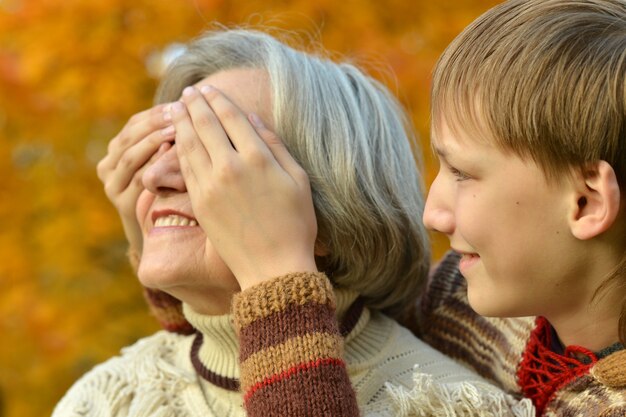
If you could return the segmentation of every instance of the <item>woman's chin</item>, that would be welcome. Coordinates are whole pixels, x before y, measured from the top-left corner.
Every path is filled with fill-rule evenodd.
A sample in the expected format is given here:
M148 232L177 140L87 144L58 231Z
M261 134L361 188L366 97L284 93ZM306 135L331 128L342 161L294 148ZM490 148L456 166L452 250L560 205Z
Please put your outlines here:
M180 283L181 272L173 270L171 265L164 265L160 266L148 264L142 261L137 271L137 275L140 283L144 286L149 288L162 290L166 291Z

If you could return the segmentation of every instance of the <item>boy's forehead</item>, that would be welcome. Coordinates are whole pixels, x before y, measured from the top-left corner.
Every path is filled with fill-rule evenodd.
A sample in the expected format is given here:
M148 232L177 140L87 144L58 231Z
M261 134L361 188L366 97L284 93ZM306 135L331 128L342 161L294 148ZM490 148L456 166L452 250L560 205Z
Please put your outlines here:
M448 163L458 162L466 159L477 152L481 153L480 148L485 146L476 142L471 139L465 138L459 140L456 135L452 134L435 135L431 141L431 148L434 153L439 159Z
M458 124L451 126L444 122L436 132L434 130L431 140L431 147L434 153L443 161L451 163L478 161L484 162L496 159L500 160L515 157L523 159L521 155L517 155L510 149L504 148L501 143L493 139L494 135L490 134L484 133L476 128L464 129Z
M433 125L431 133L431 147L436 154L443 157L451 153L459 152L461 148L471 146L491 146L495 143L487 138L491 137L494 135L484 133L483 130L475 126L469 126L468 124L451 122L445 119L441 118L437 126Z

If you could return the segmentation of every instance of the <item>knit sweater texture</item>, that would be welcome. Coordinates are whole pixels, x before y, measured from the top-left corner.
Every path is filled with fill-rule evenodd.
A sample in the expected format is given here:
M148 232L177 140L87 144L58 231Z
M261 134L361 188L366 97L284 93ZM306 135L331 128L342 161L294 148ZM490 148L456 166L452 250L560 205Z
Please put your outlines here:
M197 331L193 336L161 331L123 350L121 355L98 366L78 380L56 407L52 417L87 416L141 417L146 416L264 416L469 416L484 417L509 416L529 417L535 414L529 400L519 402L487 382L483 378L428 346L387 316L364 308L354 308L357 293L334 289L324 274L299 273L286 275L248 289L235 297L231 316L202 316L185 304L183 309L186 319Z
M433 271L417 312L419 327L413 330L424 340L442 352L464 363L511 394L520 397L524 394L533 397L539 416L550 417L626 417L626 352L618 343L602 355L597 355L580 347L567 347L562 355L550 351L550 326L544 318L489 318L481 316L474 312L468 303L466 282L458 270L459 255L450 252ZM579 356L584 356L586 360L578 361Z

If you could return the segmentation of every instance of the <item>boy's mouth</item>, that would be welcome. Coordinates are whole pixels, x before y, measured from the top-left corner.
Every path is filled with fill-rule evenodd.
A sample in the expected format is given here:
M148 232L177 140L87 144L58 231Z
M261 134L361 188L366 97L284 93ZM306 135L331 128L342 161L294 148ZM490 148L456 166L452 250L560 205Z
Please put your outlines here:
M459 263L459 269L462 274L476 264L480 260L480 256L476 253L469 253L465 252L457 251L461 256Z

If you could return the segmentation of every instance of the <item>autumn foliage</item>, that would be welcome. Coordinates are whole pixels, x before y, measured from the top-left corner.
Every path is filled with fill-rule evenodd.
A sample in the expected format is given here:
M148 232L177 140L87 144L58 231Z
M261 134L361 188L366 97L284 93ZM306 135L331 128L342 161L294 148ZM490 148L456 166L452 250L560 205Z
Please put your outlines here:
M91 367L118 352L120 348L158 329L142 301L141 291L125 259L126 247L120 223L95 174L95 164L104 154L107 144L131 114L150 106L163 58L175 43L185 42L215 21L228 25L266 25L291 30L365 66L392 89L406 105L425 145L428 137L428 86L431 68L446 44L469 22L497 1L482 0L431 1L419 0L133 0L0 0L0 339L0 417L44 417L73 382ZM434 168L427 149L426 182L430 182ZM444 248L438 240L438 255Z

